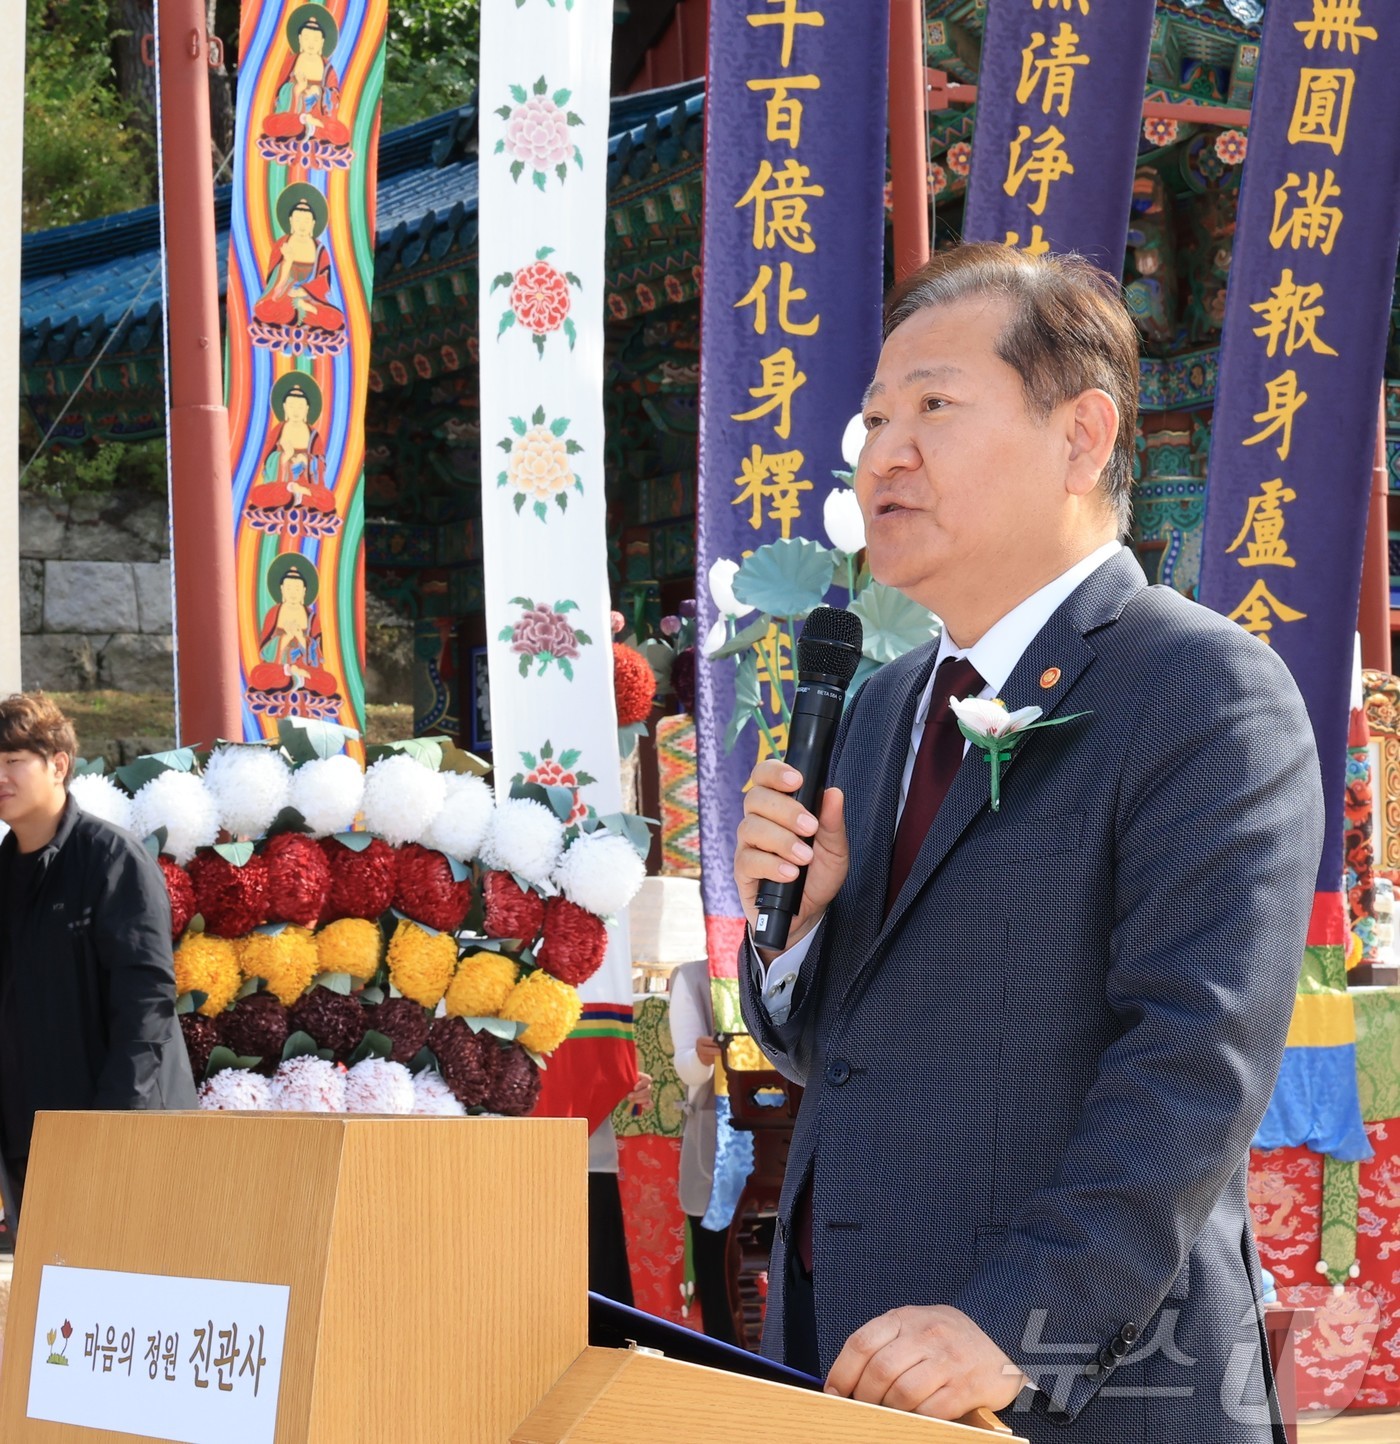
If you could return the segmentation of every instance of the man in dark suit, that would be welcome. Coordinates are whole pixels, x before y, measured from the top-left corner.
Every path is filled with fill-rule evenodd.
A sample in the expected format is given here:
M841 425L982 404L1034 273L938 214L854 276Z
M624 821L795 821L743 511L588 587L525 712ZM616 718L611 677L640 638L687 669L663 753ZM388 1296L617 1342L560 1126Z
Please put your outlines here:
M83 813L66 791L77 745L72 726L50 699L36 692L0 699L0 819L9 831L0 840L0 1146L7 1218L13 1220L21 1202L35 1112L44 1109L161 1109L197 1107L197 1097L176 1012L169 901L159 868L141 844L126 832Z
M988 1406L1034 1442L1253 1444L1280 1438L1258 1316L1259 1274L1246 1201L1247 1149L1273 1087L1286 1038L1321 849L1322 798L1312 734L1296 686L1275 654L1228 621L1146 580L1120 539L1128 529L1137 381L1137 337L1112 285L1087 263L972 245L934 258L887 302L884 349L864 407L867 436L856 474L872 572L942 618L943 636L876 673L849 705L819 818L801 813L793 769L772 759L756 768L737 842L735 872L751 922L757 884L808 868L805 898L782 956L747 948L740 969L745 1019L766 1053L806 1090L789 1157L770 1281L765 1349L827 1378L829 1391L949 1419ZM1026 734L1003 769L1000 810L990 809L988 762L958 731L949 701L973 697L1075 720Z

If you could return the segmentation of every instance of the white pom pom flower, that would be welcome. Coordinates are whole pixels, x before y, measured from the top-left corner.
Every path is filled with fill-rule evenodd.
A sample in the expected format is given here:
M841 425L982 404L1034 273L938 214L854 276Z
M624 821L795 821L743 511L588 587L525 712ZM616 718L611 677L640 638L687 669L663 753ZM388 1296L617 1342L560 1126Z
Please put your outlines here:
M490 832L482 849L482 860L492 869L510 872L532 884L542 885L548 881L558 866L563 847L564 826L550 809L533 799L513 798L502 802L496 807Z
M291 780L290 770L279 752L262 745L231 745L217 749L203 767L203 781L218 807L221 826L234 837L261 838L276 817L288 804Z
M166 831L165 853L181 866L189 862L200 847L212 845L217 839L220 825L217 805L200 777L188 772L167 770L143 785L132 800L132 831L143 839L163 827Z
M286 1060L279 1065L270 1081L270 1106L275 1110L298 1112L346 1112L346 1074L344 1069L315 1055L308 1054Z
M361 806L365 782L364 772L354 758L341 754L323 759L319 758L303 764L292 773L289 802L304 817L313 837L321 838L351 830Z
M9 825L0 820L0 841L3 841L4 837L8 835L10 830Z
M420 1116L463 1117L467 1111L438 1072L430 1068L413 1075L414 1106L411 1112Z
M422 836L422 844L463 862L476 858L491 827L495 806L493 791L480 777L470 774L445 774L446 795L444 805Z
M612 834L600 832L580 837L567 849L554 879L569 901L601 917L614 917L623 912L638 893L646 876L645 864L633 846L625 838Z
M221 1071L203 1083L199 1089L199 1106L203 1109L215 1111L268 1111L271 1107L269 1082L264 1076L239 1068L229 1068Z
M345 1074L345 1100L347 1111L354 1113L392 1114L408 1114L414 1111L415 1097L412 1076L403 1064L373 1057L363 1059Z
M69 794L86 814L130 832L133 827L133 811L131 799L108 777L95 774L75 776L69 784Z
M365 776L362 810L365 828L391 845L398 846L419 841L442 809L446 794L445 777L405 754L396 754L384 758L370 767Z

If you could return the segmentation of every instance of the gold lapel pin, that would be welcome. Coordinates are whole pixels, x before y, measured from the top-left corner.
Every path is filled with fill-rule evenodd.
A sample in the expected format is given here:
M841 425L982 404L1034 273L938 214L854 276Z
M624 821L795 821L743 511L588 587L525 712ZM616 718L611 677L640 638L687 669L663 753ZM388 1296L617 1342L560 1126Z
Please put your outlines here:
M1044 670L1039 680L1042 689L1051 689L1058 683L1062 675L1061 668L1053 666Z

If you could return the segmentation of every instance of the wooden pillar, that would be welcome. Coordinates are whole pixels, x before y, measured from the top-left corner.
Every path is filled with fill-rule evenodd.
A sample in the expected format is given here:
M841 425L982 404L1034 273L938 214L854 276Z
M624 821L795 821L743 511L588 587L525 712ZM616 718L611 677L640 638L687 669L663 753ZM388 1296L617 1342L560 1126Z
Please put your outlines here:
M11 41L0 50L0 133L6 137L5 155L0 158L0 698L21 689L18 476L19 337L22 179L26 13L26 0L0 0L0 15Z
M1362 663L1364 667L1387 672L1392 671L1390 604L1388 501L1389 483L1386 437L1385 389L1383 382L1380 398L1373 471L1373 478L1364 555L1358 625L1361 639Z
M927 129L923 0L891 0L889 51L889 128L893 200L894 270L896 282L927 262L930 252Z
M162 0L157 6L162 215L166 224L167 313L166 382L175 599L177 736L186 745L210 745L218 738L242 737L228 419L224 405L212 175L208 69L210 63L205 0Z

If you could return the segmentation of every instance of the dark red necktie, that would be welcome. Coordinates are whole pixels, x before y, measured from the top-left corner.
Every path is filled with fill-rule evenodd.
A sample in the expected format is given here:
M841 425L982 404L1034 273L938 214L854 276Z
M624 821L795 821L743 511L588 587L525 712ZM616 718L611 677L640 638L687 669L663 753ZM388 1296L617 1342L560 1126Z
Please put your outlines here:
M888 913L908 877L927 834L963 760L965 742L949 700L979 696L986 684L967 658L949 657L939 667L932 690L927 716L893 846L885 909ZM805 1270L811 1274L813 1222L812 1191L810 1178L796 1202L794 1218L795 1247Z

